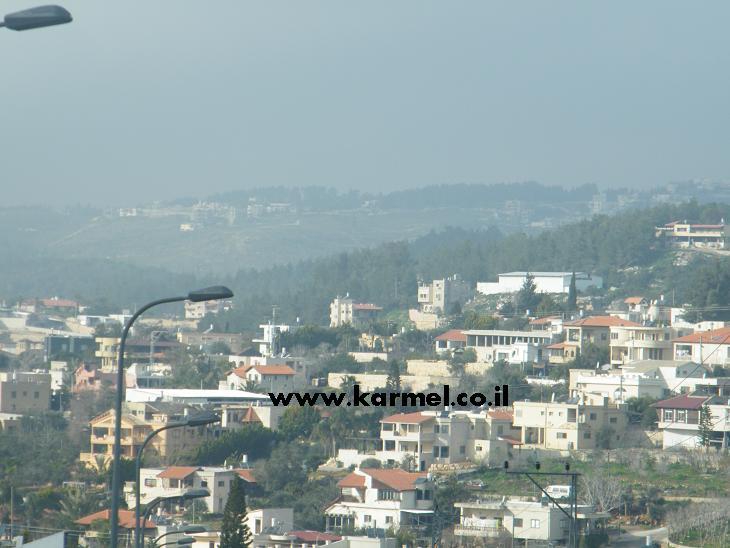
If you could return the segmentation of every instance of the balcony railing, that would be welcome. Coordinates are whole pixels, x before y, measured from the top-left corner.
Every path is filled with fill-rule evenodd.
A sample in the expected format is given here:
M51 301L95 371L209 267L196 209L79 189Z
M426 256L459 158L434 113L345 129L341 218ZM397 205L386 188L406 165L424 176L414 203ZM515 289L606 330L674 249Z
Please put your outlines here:
M508 532L504 527L492 526L466 525L459 524L454 527L454 534L458 536L487 537L497 537Z

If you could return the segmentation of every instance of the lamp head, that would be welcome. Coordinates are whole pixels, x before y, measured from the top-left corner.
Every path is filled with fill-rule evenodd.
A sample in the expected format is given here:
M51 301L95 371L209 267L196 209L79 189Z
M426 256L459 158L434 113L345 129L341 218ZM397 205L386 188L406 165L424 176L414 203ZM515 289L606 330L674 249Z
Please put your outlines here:
M206 489L192 489L183 493L181 498L185 500L190 500L200 498L204 498L210 496L210 492Z
M213 414L204 414L191 417L184 421L186 426L193 427L201 426L215 423L220 422L221 419L220 416Z
M206 288L195 290L188 293L187 299L193 302L197 302L218 300L230 298L234 296L233 292L228 288L224 286L212 286Z
M55 5L48 5L31 8L9 14L4 17L4 26L12 30L20 31L68 23L72 21L72 16L65 8Z

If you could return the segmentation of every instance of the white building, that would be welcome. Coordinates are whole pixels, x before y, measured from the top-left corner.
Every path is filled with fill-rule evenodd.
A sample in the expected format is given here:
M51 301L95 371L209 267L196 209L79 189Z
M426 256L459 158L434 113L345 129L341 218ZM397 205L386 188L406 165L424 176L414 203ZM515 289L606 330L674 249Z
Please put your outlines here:
M710 412L710 423L712 427L712 433L710 437L710 446L717 449L727 449L730 445L730 397L704 394L684 394L652 404L657 409L658 427L663 433L663 448L667 450L688 449L696 449L702 446L699 426L701 409L706 405Z
M528 274L532 276L538 293L568 294L573 272L510 272L498 275L498 282L479 282L476 289L478 293L488 295L518 292L522 287ZM582 272L576 272L576 290L584 291L591 287L601 288L603 284L601 276L595 276Z
M233 390L244 390L251 385L259 387L262 391L271 392L289 392L293 391L295 387L294 380L296 374L294 370L287 365L249 365L241 367L235 369L228 374L225 381L220 382L221 386Z
M205 502L209 513L222 513L234 479L239 476L238 472L232 468L187 466L171 466L166 468L144 468L140 470L140 503L144 506L157 497L168 497L180 495L188 490L205 488L210 492L210 496L200 499ZM124 496L129 508L135 508L135 501L134 482L126 482L124 489Z
M730 326L710 331L696 332L692 334L677 338L673 341L674 353L674 358L678 360L691 360L709 366L714 366L725 367L730 366Z
M327 531L346 531L350 529L369 529L383 531L392 528L396 530L403 528L421 531L432 521L433 508L434 485L425 472L413 473L398 469L357 469L338 482L341 494L325 511Z
M262 328L263 333L261 337L252 339L252 343L258 344L258 350L261 355L268 357L275 356L281 349L279 342L280 334L292 331L291 330L291 326L283 324L275 324L270 323L258 325L261 330Z
M587 403L599 405L604 401L612 403L622 403L631 398L649 397L656 399L668 397L672 392L694 391L698 385L706 385L713 379L706 379L707 369L690 361L648 360L627 363L620 369L604 372L600 370L571 369L569 387L571 397L582 396Z
M371 303L355 303L348 295L344 298L337 296L330 305L330 327L338 327L349 324L354 327L366 325L376 319L382 308Z
M189 301L185 301L184 308L185 306L185 319L196 320L202 319L204 317L208 314L218 314L222 308L222 301L218 300L213 300L209 301L201 301L197 302Z
M555 503L539 501L525 497L504 497L500 496L471 502L458 502L453 505L460 510L459 522L454 528L454 535L466 544L470 539L497 542L501 540L506 543L516 540L527 543L540 541L546 545L560 545L568 539L570 524L570 520ZM580 531L592 530L596 521L610 519L610 513L597 513L592 506L579 505L577 509L578 527ZM567 502L562 508L568 508Z
M473 348L477 355L477 361L491 363L502 360L512 364L537 363L547 359L543 354L543 349L553 341L552 333L544 331L518 331L496 330L468 330L463 332L466 336L466 348Z

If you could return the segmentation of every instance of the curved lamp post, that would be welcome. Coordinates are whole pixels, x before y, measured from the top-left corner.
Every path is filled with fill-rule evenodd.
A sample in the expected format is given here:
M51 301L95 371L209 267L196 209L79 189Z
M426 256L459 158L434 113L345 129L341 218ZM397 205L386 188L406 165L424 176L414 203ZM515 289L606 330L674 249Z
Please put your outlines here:
M65 8L55 5L47 5L32 8L6 15L3 21L0 21L0 27L5 27L11 30L20 31L68 23L72 21L72 16Z
M162 427L152 431L146 438L139 449L136 457L135 476L135 544L136 548L142 548L142 539L140 517L141 517L140 506L140 494L141 490L140 481L140 475L143 451L149 442L159 433L163 431L175 428L188 427L196 427L215 423L221 421L220 417L214 414L205 414L191 417L186 420L171 422Z
M224 299L233 297L233 292L225 286L214 286L193 291L184 296L179 296L160 299L150 302L138 309L135 313L125 324L121 336L118 354L116 385L115 418L113 461L111 507L110 548L117 548L118 542L120 484L121 422L122 404L124 393L124 352L127 336L135 320L146 311L153 307L163 304L187 301L198 302Z
M157 546L158 541L166 536L174 534L181 534L185 535L196 534L207 532L207 528L201 525L188 525L180 528L163 534L154 539L153 543Z
M206 489L192 489L185 492L180 495L161 497L157 497L148 504L143 515L142 522L145 523L150 517L153 509L164 502L174 500L179 500L184 503L186 501L210 496L210 492Z

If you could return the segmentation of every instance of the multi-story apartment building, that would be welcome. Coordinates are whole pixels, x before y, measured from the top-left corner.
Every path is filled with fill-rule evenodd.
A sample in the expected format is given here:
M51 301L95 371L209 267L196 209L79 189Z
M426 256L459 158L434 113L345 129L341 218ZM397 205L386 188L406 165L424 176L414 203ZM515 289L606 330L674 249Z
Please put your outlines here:
M170 352L181 347L180 343L175 341L144 339L136 339L128 339L125 344L125 363L159 361L165 361L166 355ZM97 346L95 355L100 361L102 371L106 372L115 371L117 364L120 338L116 337L98 337L95 339Z
M36 414L50 409L51 377L50 373L26 372L13 372L0 372L0 413L23 414Z
M200 408L172 403L162 403L126 402L123 407L122 421L121 455L129 459L135 458L147 435L153 430L161 427L173 421L180 420L200 412ZM213 437L217 431L217 426L208 426L175 428L163 431L153 438L146 450L150 454L155 454L165 462L196 449L199 445ZM97 458L107 462L113 456L115 413L112 409L90 419L90 451L81 453L80 460L88 465L97 466Z
M544 449L565 450L579 450L600 448L599 444L610 447L615 447L620 444L626 429L627 417L623 407L615 404L589 405L579 401L574 403L540 402L521 401L514 403L514 426L521 428L521 442L525 445L533 445Z
M475 412L465 411L426 411L411 413L400 413L385 418L381 421L380 448L374 456L386 464L399 464L407 458L412 460L414 467L421 471L427 471L432 464L453 464L467 461L492 464L499 462L507 453L508 447L518 442L519 430L513 429L511 410L495 410Z
M730 226L726 226L723 219L719 224L694 224L686 221L682 222L676 221L672 222L660 227L655 227L655 236L658 238L663 238L673 246L685 248L690 247L701 247L719 249L726 249L730 240Z
M502 360L512 364L539 363L546 359L542 350L553 341L553 334L543 331L518 331L496 330L468 330L463 332L466 336L466 348L474 348L479 362L494 362Z
M725 367L730 366L730 326L713 330L697 332L677 338L673 341L674 353L674 359L679 360L691 360L698 363L712 367L713 366Z
M564 322L565 342L577 345L579 351L583 351L585 346L589 344L601 347L608 347L610 343L610 331L611 327L641 327L640 324L612 316L590 316L581 319L567 322Z
M140 504L146 505L157 497L168 497L179 496L191 489L206 489L210 492L209 496L202 499L206 504L208 512L215 513L222 513L228 498L232 484L236 477L242 477L233 468L214 467L184 466L171 466L166 468L144 468L140 470ZM134 482L127 482L124 486L124 496L129 508L135 508L135 495Z
M444 314L449 312L452 306L456 303L463 305L471 296L471 287L457 275L428 282L419 281L417 295L420 311L426 313Z
M339 327L348 324L354 327L365 326L376 319L382 308L372 303L355 303L347 294L345 298L337 296L330 305L330 327Z
M459 523L454 527L454 535L466 544L470 541L497 542L501 540L507 543L517 541L523 546L533 542L540 545L562 545L569 537L570 521L557 505L551 502L539 501L525 497L504 497L500 496L489 499L483 499L473 502L458 502L453 505L460 511ZM606 521L611 515L607 513L596 513L593 506L579 505L577 509L578 530L582 531L599 521Z
M672 340L685 334L687 330L680 330L670 327L659 327L628 325L616 325L609 327L610 337L609 341L610 353L610 362L614 365L620 365L628 362L644 360L669 360L673 357Z
M325 511L326 531L346 531L356 529L369 529L382 532L388 529L412 528L419 532L432 521L435 486L425 472L413 473L398 469L357 469L338 482L340 494Z

